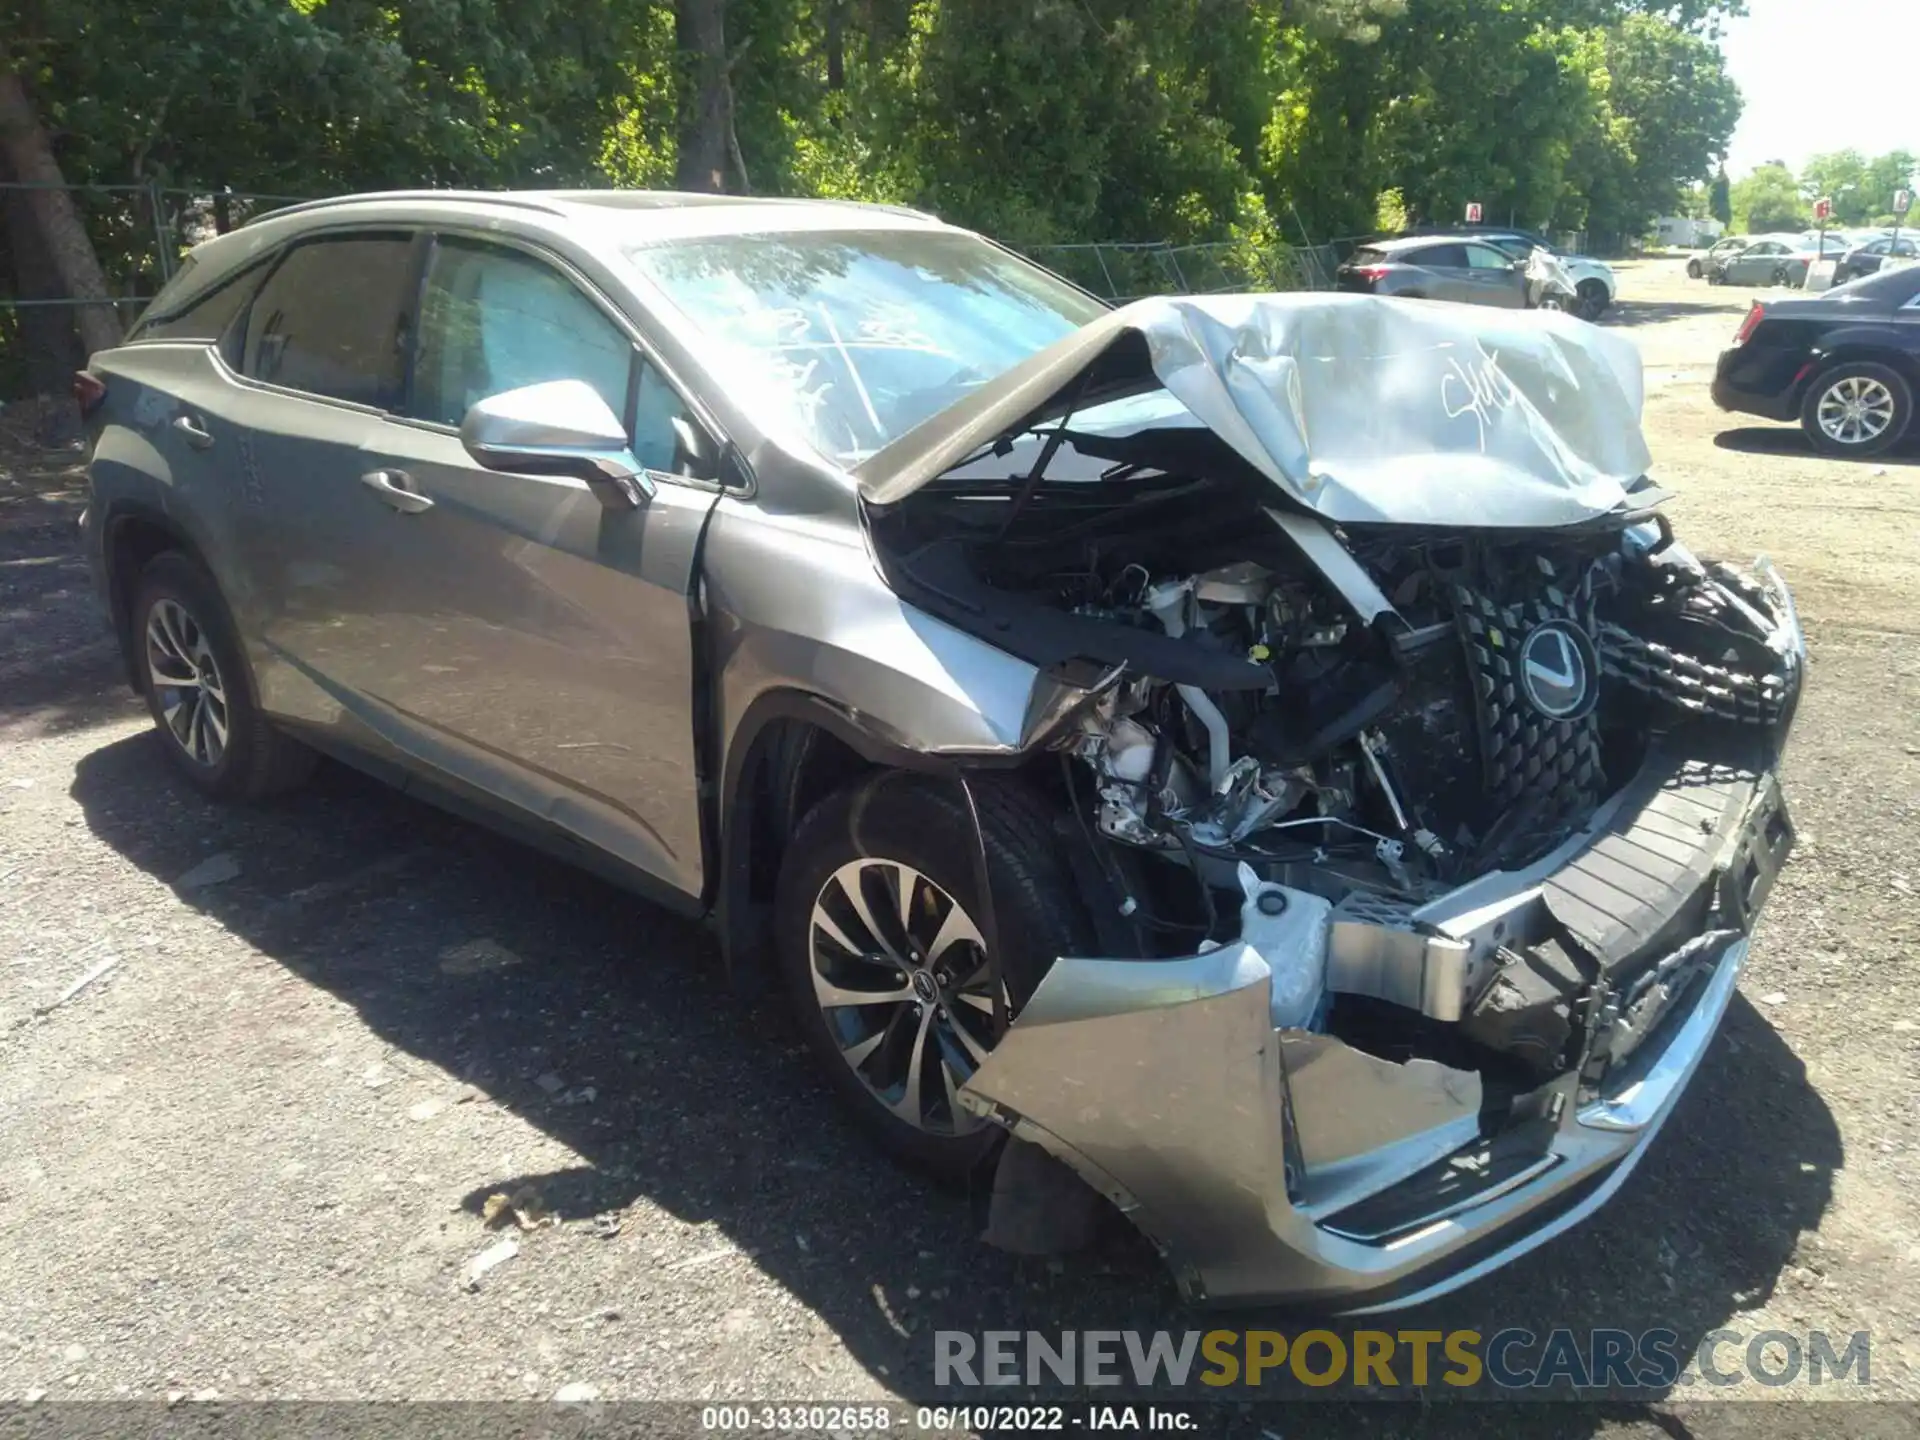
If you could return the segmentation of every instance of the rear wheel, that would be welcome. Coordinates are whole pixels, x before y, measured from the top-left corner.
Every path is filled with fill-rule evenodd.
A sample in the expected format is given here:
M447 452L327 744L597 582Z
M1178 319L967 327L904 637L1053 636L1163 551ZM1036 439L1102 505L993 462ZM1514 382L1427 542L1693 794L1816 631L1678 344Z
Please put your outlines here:
M1703 268L1701 262L1698 258L1690 258L1686 265L1686 275L1692 279L1700 279L1703 274Z
M1909 427L1913 411L1912 389L1900 373L1887 366L1871 362L1852 362L1840 365L1818 377L1809 388L1802 404L1801 419L1803 428L1816 448L1835 455L1866 456L1880 453L1897 443Z
M170 759L187 779L206 794L224 800L258 800L291 788L306 778L315 763L314 753L273 728L261 713L230 614L209 574L184 554L169 551L156 557L141 570L130 617L149 709Z
M1003 1132L963 1109L957 1096L1058 955L1086 951L1090 937L1043 804L1015 783L991 777L974 782L994 901L998 946L987 943L984 898L978 891L973 823L954 782L893 773L849 788L820 803L802 822L787 851L776 899L776 928L783 979L800 1028L831 1086L865 1130L892 1154L949 1180L962 1177L996 1153Z

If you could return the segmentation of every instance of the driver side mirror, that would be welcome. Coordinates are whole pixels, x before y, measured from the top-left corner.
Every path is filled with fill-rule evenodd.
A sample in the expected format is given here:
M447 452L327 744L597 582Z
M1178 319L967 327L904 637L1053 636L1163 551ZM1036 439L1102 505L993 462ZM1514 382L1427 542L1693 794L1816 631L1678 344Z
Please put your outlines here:
M655 494L655 485L632 452L625 426L594 388L580 380L561 380L525 387L487 397L470 407L459 430L463 446L475 461L489 470L526 474L566 476L583 480L607 509L633 509Z

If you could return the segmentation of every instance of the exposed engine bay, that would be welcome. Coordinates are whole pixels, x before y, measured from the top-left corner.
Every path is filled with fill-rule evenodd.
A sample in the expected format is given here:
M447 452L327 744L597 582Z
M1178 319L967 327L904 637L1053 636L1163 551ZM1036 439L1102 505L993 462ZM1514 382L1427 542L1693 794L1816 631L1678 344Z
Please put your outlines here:
M1389 957L1357 927L1420 937L1422 910L1479 877L1536 863L1593 821L1663 747L1677 756L1736 758L1784 727L1798 691L1797 659L1781 644L1783 593L1732 567L1702 563L1671 538L1650 486L1618 514L1556 530L1430 529L1400 525L1333 525L1275 503L1272 490L1237 476L1203 481L1117 462L1097 481L1038 482L1010 499L1006 484L937 483L875 520L875 540L891 579L910 599L1078 682L1087 698L1052 723L1045 743L1065 758L1061 784L1146 955L1174 955L1257 935L1270 962L1290 933L1344 941L1298 971L1274 964L1274 1024L1332 1031L1385 1056L1432 1055L1469 1068L1512 1066L1521 1079L1564 1071L1601 976L1619 985L1638 956L1588 954L1550 918L1465 944L1452 978L1436 985L1433 941ZM1099 453L1101 439L1074 437L1077 449Z

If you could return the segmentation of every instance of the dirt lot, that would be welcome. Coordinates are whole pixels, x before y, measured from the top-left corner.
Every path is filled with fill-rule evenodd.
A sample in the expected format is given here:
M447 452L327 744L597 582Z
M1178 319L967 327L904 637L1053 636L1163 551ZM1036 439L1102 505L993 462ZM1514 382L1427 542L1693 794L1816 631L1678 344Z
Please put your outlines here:
M840 1121L782 1023L711 969L690 925L333 767L294 802L253 812L212 809L170 776L93 613L72 530L83 497L72 464L12 451L0 488L0 1396L542 1398L581 1384L610 1399L932 1399L932 1330L1192 1327L1145 1246L1120 1240L1063 1264L1023 1263L981 1248L969 1199L932 1189L877 1157ZM1857 466L1813 457L1795 431L1742 425L1712 409L1705 382L1748 296L1704 287L1666 261L1625 268L1617 326L1646 353L1650 441L1681 532L1705 553L1770 552L1796 586L1815 664L1790 758L1790 795L1802 833L1715 1051L1649 1160L1601 1217L1506 1272L1398 1325L1673 1328L1688 1348L1709 1330L1871 1331L1873 1395L1920 1399L1920 1311L1920 921L1920 453ZM529 1187L556 1222L518 1235L518 1253L467 1289L468 1263L499 1240L478 1214L487 1195ZM1653 1432L1631 1409L1596 1425ZM112 964L65 1004L68 986Z

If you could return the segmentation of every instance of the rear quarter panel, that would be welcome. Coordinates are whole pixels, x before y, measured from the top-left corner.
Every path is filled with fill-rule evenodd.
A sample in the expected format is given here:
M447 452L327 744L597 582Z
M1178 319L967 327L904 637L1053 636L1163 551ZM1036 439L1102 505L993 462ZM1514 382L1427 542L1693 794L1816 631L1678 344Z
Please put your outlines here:
M134 515L156 519L183 535L211 568L236 615L241 611L251 584L246 547L224 462L243 442L238 429L193 400L199 389L224 382L212 349L204 344L137 344L94 355L90 368L107 384L88 470L91 493L90 529L104 550L119 523ZM213 434L214 444L204 451L191 448L173 423L189 411Z

